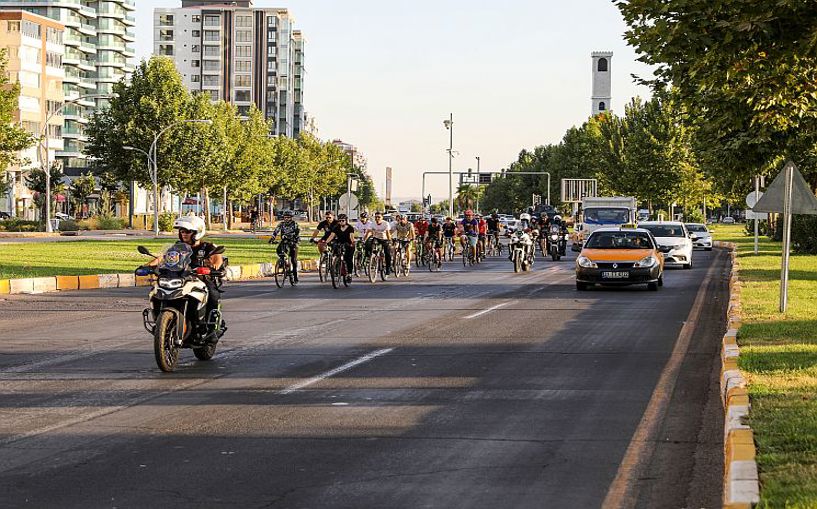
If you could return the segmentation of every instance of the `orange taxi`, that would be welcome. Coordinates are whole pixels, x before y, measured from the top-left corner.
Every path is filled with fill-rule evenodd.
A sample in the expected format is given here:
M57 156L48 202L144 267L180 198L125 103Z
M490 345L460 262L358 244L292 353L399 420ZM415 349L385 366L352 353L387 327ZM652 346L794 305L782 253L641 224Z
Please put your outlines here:
M663 283L664 259L664 249L660 248L649 230L623 226L601 228L594 231L586 240L576 262L576 290L584 290L596 284L607 285L621 285L644 284L651 290L656 291Z

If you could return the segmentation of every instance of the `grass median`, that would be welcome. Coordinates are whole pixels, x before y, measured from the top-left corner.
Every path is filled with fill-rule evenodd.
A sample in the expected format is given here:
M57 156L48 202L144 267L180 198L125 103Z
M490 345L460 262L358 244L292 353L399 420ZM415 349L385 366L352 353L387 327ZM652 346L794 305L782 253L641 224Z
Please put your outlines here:
M817 508L817 304L817 256L795 255L791 256L788 312L784 315L778 312L782 244L761 236L758 255L753 254L753 237L746 234L742 226L718 226L714 234L715 239L737 243L743 324L739 336L741 351L739 364L750 384L749 390L752 404L750 423L755 433L761 485L761 507Z
M142 239L115 241L84 241L0 244L0 280L7 279L64 275L79 275L132 272L136 267L148 260L146 256L139 254L136 249L138 245L143 245L155 253L159 253L174 242L173 238L153 239ZM226 247L225 255L233 266L247 264L270 262L274 260L276 246L269 245L266 240L251 238L211 238L207 240ZM317 248L312 244L303 241L300 246L299 259L317 259Z

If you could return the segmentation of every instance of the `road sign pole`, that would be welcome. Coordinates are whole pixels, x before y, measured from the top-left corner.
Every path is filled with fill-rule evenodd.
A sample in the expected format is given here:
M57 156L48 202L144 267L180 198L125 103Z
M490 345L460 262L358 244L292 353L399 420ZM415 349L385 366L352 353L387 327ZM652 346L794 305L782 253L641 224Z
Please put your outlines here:
M781 267L780 313L785 313L787 308L788 280L791 233L792 211L792 200L793 178L794 168L792 164L788 164L785 168L785 178L783 216L783 249Z
M755 215L754 224L754 254L758 256L759 248L759 239L758 241L759 233L759 220L757 215ZM755 176L755 203L759 202L759 177Z

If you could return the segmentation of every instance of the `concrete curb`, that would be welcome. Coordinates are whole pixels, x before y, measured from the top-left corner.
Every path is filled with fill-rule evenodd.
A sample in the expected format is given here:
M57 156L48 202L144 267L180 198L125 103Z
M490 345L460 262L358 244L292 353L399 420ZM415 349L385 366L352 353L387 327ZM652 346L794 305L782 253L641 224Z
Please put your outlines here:
M747 381L739 369L738 362L740 351L737 341L741 324L739 270L735 243L716 241L715 246L729 250L732 266L729 282L730 299L727 311L728 329L722 340L721 359L720 393L725 415L724 434L724 459L723 504L724 509L749 509L759 502L760 487L753 434L752 430L746 423L751 406L747 389Z
M122 288L148 286L152 284L152 276L143 277L132 274L98 274L96 275L68 276L57 276L0 280L0 295L17 294L36 294L63 291ZM249 280L272 276L274 272L274 263L260 263L228 267L226 280L230 281ZM302 260L298 262L299 271L312 271L317 270L318 260Z

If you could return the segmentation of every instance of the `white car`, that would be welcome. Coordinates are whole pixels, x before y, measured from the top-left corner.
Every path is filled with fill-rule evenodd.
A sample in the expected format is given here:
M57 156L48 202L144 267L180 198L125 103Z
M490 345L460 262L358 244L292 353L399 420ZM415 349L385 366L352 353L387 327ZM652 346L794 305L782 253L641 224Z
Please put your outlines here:
M691 269L693 265L692 255L693 253L693 241L683 222L665 221L662 222L654 221L638 223L638 228L642 228L650 231L655 238L660 247L669 247L669 251L664 254L665 266L679 265L686 269Z
M512 233L519 227L520 221L516 219L510 219L505 222L505 230L507 234L511 234Z
M692 238L694 248L701 248L707 251L711 251L713 246L712 241L712 237L710 232L705 224L697 223L686 223L685 225L688 231L692 234L691 238Z

